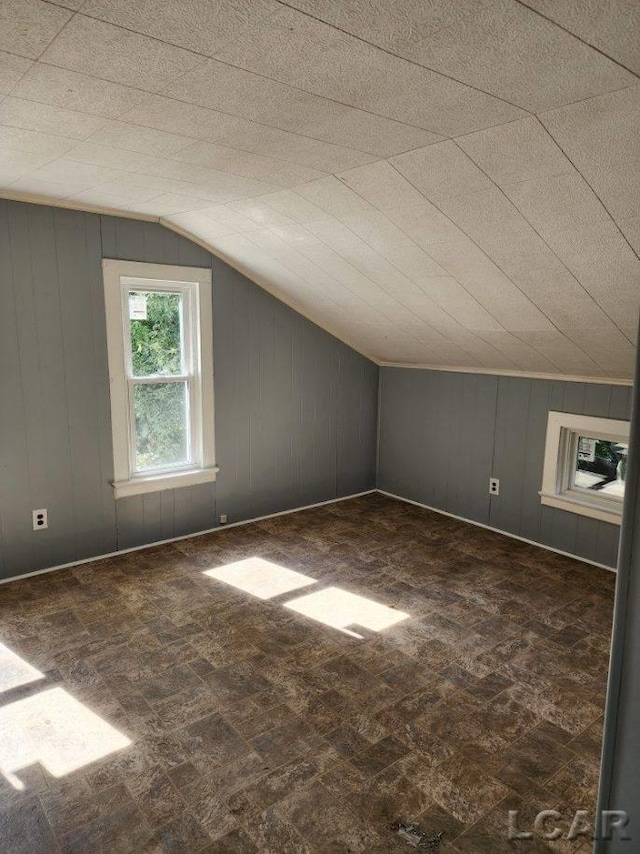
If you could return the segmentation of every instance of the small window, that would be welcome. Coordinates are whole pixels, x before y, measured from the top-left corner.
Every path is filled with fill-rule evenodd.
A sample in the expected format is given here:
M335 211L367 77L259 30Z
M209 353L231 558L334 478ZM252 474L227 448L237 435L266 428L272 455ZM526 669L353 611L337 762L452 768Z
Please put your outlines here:
M200 483L214 480L217 469L214 464L211 287L211 270L104 260L104 276L114 453L114 490L117 497Z
M629 433L629 422L556 412L549 412L541 499L544 504L617 524L621 523L626 477Z

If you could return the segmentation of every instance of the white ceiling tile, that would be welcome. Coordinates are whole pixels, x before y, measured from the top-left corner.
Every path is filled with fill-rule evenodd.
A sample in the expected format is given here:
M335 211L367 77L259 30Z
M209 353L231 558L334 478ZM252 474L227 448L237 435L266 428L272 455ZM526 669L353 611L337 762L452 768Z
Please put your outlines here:
M526 296L556 325L564 329L579 321L582 326L596 328L603 316L597 304L576 279L562 264L552 250L497 188L442 201L443 209L464 232L480 246Z
M28 71L13 90L11 94L17 97L91 114L115 118L140 103L145 97L145 93L114 83L97 79L61 68L35 63Z
M451 243L436 243L429 250L432 257L472 294L485 309L509 331L530 330L545 330L551 328L551 324L544 315L482 251L467 237Z
M89 137L89 141L104 146L144 153L156 156L170 156L194 143L191 138L116 120L112 120L104 124ZM0 105L0 116L2 109L2 105Z
M94 186L116 178L118 174L117 170L98 167L90 164L79 163L65 158L59 158L30 171L30 178L40 181L49 182L62 185L67 189L69 194L89 189Z
M0 124L80 140L85 139L105 125L107 120L104 118L36 102L8 96L0 104Z
M551 137L536 118L530 117L457 138L456 142L477 165L497 184L501 185L560 174L572 170L571 164Z
M0 126L0 151L8 150L21 151L27 153L42 153L52 159L68 152L75 145L74 141L67 138L9 126Z
M545 112L540 116L540 120L579 169L594 167L605 168L612 164L632 162L638 153L638 137L640 133L640 85L636 85L557 109Z
M631 218L631 219L618 222L618 226L623 234L640 258L640 216Z
M4 95L9 93L31 66L32 62L27 58L0 51L0 95Z
M209 205L200 209L197 214L203 221L207 221L211 227L215 227L217 233L221 234L246 233L255 230L260 227L257 223L250 220L233 210L226 205Z
M512 280L540 309L559 330L567 331L577 326L593 329L611 325L603 311L593 297L568 269L556 260L554 264L541 268L522 268L514 273L507 270Z
M561 368L543 353L508 332L502 330L489 333L478 332L477 334L511 360L517 369L528 371L548 373L556 373Z
M272 0L191 0L187 3L182 0L136 0L135 4L127 0L87 0L82 8L83 13L199 53L210 55L232 40L242 36L248 23L258 22L280 10L281 6Z
M465 194L493 187L492 183L454 142L447 141L392 157L390 161L423 195L435 202L449 196Z
M410 183L388 162L381 160L346 171L337 176L341 181L375 207L383 211L397 207L404 207L424 203L424 196Z
M418 285L422 280L434 277L447 276L446 272L419 246L409 238L406 238L385 252L383 256Z
M322 20L356 36L393 52L395 48L417 41L460 22L466 17L488 4L493 0L383 0L359 0L355 2L345 3L340 0L293 0L288 4L301 11L307 12Z
M197 165L167 159L163 160L157 159L157 163L149 169L148 173L192 184L197 191L194 195L200 195L204 198L211 198L212 202L224 203L248 196L262 195L276 189L271 185L245 177Z
M589 175L589 183L606 208L611 217L618 223L623 223L640 216L640 171L632 164L627 163L604 169L595 169Z
M609 317L624 331L632 329L633 341L636 337L640 289L640 261L612 223L593 223L550 232L547 238L557 255Z
M50 155L41 153L4 150L0 158L0 185L5 186L19 178L38 169L51 161Z
M630 85L634 82L633 76L610 60L526 7L511 0L498 0L486 8L465 18L459 23L409 46L403 54L418 62L534 112L570 103Z
M34 59L38 58L48 45L71 18L72 13L56 5L38 0L4 0L0 5L0 49Z
M139 174L126 171L118 171L111 180L99 186L100 191L120 195L129 196L130 202L147 200L165 193L172 193L180 195L194 195L197 187L186 182L159 176Z
M640 161L640 85L586 101L565 108L544 113L541 119L558 143L589 182L615 219L621 221L637 216L640 211L638 170L637 165Z
M324 174L317 170L272 158L206 142L195 142L173 155L173 159L205 166L286 187L320 178Z
M239 39L215 54L218 59L313 93L443 135L457 134L516 118L523 113L518 108L383 51L319 21L289 8L283 8L280 13L264 21L258 22Z
M640 73L640 41L637 36L640 31L640 6L633 0L528 0L528 5L603 52L636 73Z
M245 199L229 203L226 207L229 217L236 217L239 225L237 230L241 231L249 228L253 231L256 227L269 228L287 228L294 224L291 219L263 201L264 196Z
M30 174L25 174L18 178L10 182L3 181L3 166L0 164L0 184L3 188L13 192L26 195L41 196L46 198L55 200L64 199L68 197L70 193L69 188L64 184L43 181L36 178L32 178Z
M500 323L485 309L471 293L462 286L452 276L435 276L422 279L418 284L421 289L445 312L467 330L480 331L489 331L501 329Z
M296 222L302 223L325 218L326 214L323 210L306 199L294 191L286 190L282 190L261 197L261 201Z
M387 118L299 91L293 87L211 60L167 87L162 94L187 102L335 144L382 156L438 141L440 136Z
M591 357L564 335L556 330L550 331L522 331L518 333L518 337L547 356L563 372L568 374L598 377L603 376L604 372Z
M127 205L127 209L135 212L161 216L167 216L201 209L209 206L210 202L200 197L193 197L176 194L161 194L148 201L143 201L133 202Z
M129 186L116 180L102 183L93 187L89 190L84 190L71 194L69 198L99 206L101 205L121 209L125 209L128 205L148 201L159 196L161 191L157 188L149 188Z
M159 217L205 243L239 269L346 340L378 358L438 365L629 377L640 301L640 264L610 216L633 245L640 249L640 85L605 57L512 0L352 0L295 0L287 5L271 0L139 0L86 0L79 14L49 38L43 22L77 9L82 0L7 0L18 24L34 23L18 34L35 58L34 45L43 38L47 62L0 52L0 187L15 192ZM617 1L531 0L588 39L630 58L636 48L620 21L628 12ZM540 121L500 98L543 112ZM434 68L417 67L392 51Z
M429 202L425 200L419 205L395 208L386 211L387 216L405 232L416 243L428 251L431 246L437 243L450 242L465 238L463 233L453 222Z
M372 210L355 215L340 217L340 220L362 239L384 256L398 247L407 243L407 235L400 229L381 212L376 210Z
M220 144L297 163L325 172L334 172L374 161L377 156L351 148L319 140L238 118L233 126L217 134L215 140Z
M179 135L183 135L199 139L215 141L226 131L237 127L240 120L233 116L192 104L153 94L142 95L140 103L119 117L124 121Z
M495 253L501 254L515 249L522 253L527 263L540 266L553 260L553 255L531 226L499 188L492 186L491 188L444 199L439 203L442 212L495 259Z
M194 210L187 212L178 214L174 214L169 217L171 221L189 233L206 240L209 240L215 237L220 237L236 233L236 230L216 221L209 216L206 210Z
M555 230L593 222L610 223L610 218L595 194L577 172L523 182L506 186L504 192L528 221L544 236Z
M184 50L138 34L79 14L75 16L41 56L42 62L153 92L160 90L177 78L201 64L204 58Z
M353 217L373 212L373 207L345 185L337 178L333 176L328 176L295 188L295 192L327 214L341 219L349 216Z
M86 163L134 172L152 174L158 174L162 167L167 161L163 158L140 152L121 148L114 148L107 145L100 145L90 141L85 141L74 144L67 158Z

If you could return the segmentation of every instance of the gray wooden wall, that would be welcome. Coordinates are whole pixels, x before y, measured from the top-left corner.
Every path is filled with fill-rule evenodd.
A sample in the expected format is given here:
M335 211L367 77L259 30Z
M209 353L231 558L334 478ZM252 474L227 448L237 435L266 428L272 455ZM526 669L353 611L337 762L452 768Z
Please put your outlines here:
M211 528L223 512L234 522L362 491L375 487L378 367L284 305L195 244L156 224L0 200L0 578ZM221 470L216 483L149 494L114 501L110 485L113 470L106 343L101 262L103 257L160 263L213 267L213 281L216 454ZM49 511L49 530L33 532L30 511L45 506Z
M378 488L611 567L615 566L620 527L542 505L539 498L548 412L553 410L628 420L630 415L631 387L398 368L381 368L381 377ZM488 494L488 477L500 478L500 495L494 498Z

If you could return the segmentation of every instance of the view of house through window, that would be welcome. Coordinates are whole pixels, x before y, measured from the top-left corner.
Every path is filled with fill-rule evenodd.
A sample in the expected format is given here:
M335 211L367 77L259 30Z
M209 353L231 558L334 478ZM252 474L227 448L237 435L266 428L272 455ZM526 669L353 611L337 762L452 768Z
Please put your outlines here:
M624 494L628 447L629 444L586 436L578 436L575 466L574 486L580 489L584 489L599 493L604 496L622 499Z

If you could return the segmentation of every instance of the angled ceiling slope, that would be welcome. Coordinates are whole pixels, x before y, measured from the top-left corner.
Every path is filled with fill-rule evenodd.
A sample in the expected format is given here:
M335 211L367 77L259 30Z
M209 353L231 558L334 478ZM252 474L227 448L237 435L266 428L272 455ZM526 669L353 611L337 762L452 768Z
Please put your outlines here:
M640 0L350 0L55 0L4 0L0 6L0 195L155 218L192 236L294 307L379 362L623 379L631 376L640 302Z

